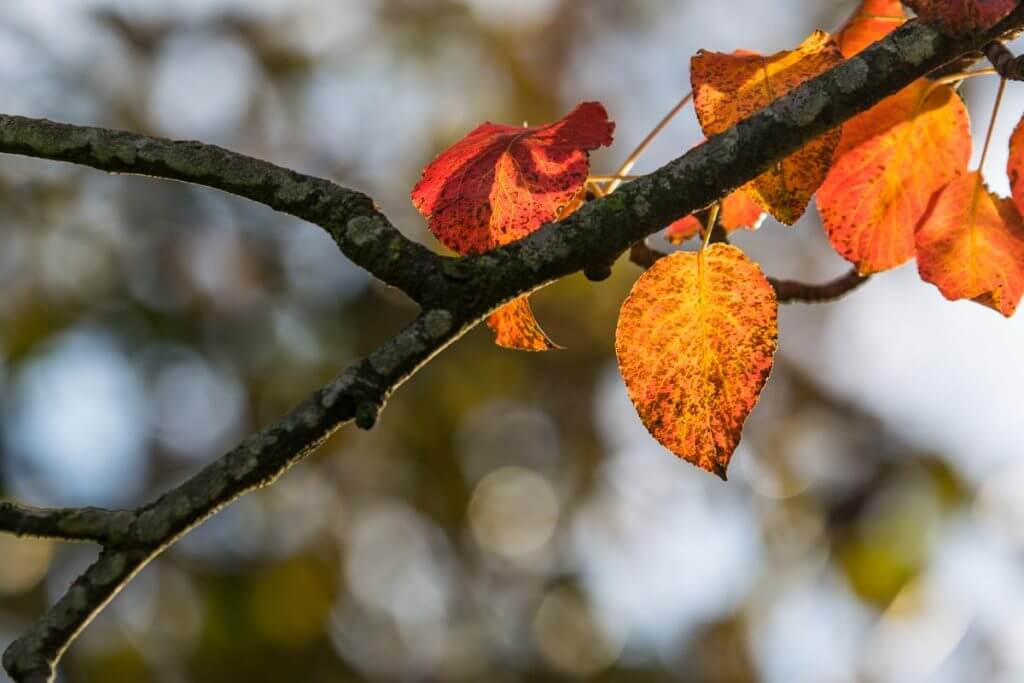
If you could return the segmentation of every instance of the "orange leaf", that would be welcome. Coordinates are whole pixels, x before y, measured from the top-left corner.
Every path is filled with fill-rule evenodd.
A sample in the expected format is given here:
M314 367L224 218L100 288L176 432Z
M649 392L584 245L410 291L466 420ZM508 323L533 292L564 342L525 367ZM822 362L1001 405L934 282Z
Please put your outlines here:
M795 50L764 56L746 51L738 51L730 54L701 51L691 60L691 76L696 112L704 133L709 136L720 133L763 108L801 83L822 73L841 61L843 56L828 33L816 31ZM741 188L761 206L783 223L792 224L803 214L810 199L827 174L835 148L839 141L840 132L837 128L824 134Z
M967 34L992 27L1000 20L1010 13L1018 3L1018 0L904 0L905 4L913 10L923 22L932 26L941 32L954 36Z
M1020 211L1024 214L1024 119L1023 117L1016 127L1010 139L1010 147L1007 170L1010 181L1012 197Z
M868 274L897 267L915 256L914 230L927 211L930 198L967 165L971 151L970 127L967 110L959 96L947 85L936 86L922 79L847 122L843 129L835 163L817 195L817 205L830 240L837 252L855 265L861 273Z
M741 229L754 230L758 229L763 221L765 214L761 209L746 193L738 191L727 196L722 202L719 217L719 223L728 234ZM679 244L698 234L703 226L696 216L689 215L671 224L666 230L665 237L668 241L674 244Z
M505 348L528 351L546 351L560 348L548 338L535 319L527 297L523 296L514 300L498 309L487 318L487 324L495 333L495 343Z
M777 304L774 290L757 265L732 245L714 244L699 253L677 252L658 260L636 283L620 311L615 344L620 370L631 399L641 419L654 438L678 456L724 479L729 461L739 441L743 423L751 411L771 370L777 339Z
M614 124L609 121L604 107L595 101L579 105L560 121L543 126L523 127L486 123L479 126L429 164L412 193L413 204L428 220L428 227L441 242L461 255L478 254L522 238L578 205L589 170L588 151L611 143ZM539 327L525 298L509 303L490 317L487 322L496 332L498 345L526 350L543 350L555 347Z
M1024 294L1024 223L1012 200L1000 198L986 188L979 171L959 175L939 193L928 216L917 230L918 267L922 279L936 285L948 300L970 299L994 309L1008 317L1012 315Z
M843 55L848 58L853 56L875 42L883 38L906 20L900 0L863 0L857 11L848 21L835 39Z

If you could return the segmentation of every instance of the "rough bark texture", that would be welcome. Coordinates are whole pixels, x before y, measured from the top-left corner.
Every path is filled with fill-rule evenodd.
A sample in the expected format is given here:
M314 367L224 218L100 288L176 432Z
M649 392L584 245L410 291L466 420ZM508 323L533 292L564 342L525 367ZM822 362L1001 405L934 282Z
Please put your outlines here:
M610 263L618 254L673 221L710 205L799 147L931 71L1024 27L1024 9L1018 7L995 30L955 40L912 21L879 43L788 94L765 109L653 173L624 186L610 196L589 203L566 220L546 226L524 240L480 256L458 259L441 257L402 236L365 194L200 142L181 142L0 114L0 151L85 165L111 172L140 174L191 182L242 196L323 226L349 258L383 281L404 291L424 309L411 325L283 416L154 502L134 510L42 510L4 503L0 506L0 530L18 534L97 542L104 547L98 559L72 584L67 593L3 653L3 666L16 682L52 681L58 659L75 637L148 561L224 506L254 488L268 485L350 420L369 429L390 393L415 371L499 305L571 273Z

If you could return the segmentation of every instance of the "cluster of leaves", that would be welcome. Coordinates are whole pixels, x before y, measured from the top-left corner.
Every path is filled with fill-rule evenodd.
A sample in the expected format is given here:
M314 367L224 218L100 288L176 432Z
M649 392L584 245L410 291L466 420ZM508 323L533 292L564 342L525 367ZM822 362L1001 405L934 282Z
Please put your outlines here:
M616 334L616 354L630 396L650 434L675 454L724 478L743 426L771 370L777 341L777 302L774 289L757 264L732 245L707 243L713 229L756 229L767 212L787 226L800 219L814 196L825 230L836 251L865 275L898 267L916 257L920 275L950 299L971 299L1011 316L1024 293L1024 121L1012 137L1009 167L1013 199L999 198L987 189L979 170L968 170L972 145L968 114L954 79L917 81L841 127L818 137L700 215L687 216L666 229L668 239L677 243L703 233L705 241L698 252L677 252L658 260L638 279L622 308ZM524 237L546 223L566 216L582 203L589 173L588 152L612 142L613 127L602 105L588 101L557 122L533 128L484 123L430 163L411 197L440 241L459 254L477 254ZM700 51L690 63L694 106L705 136L715 136L895 30L906 19L899 0L866 0L836 37L817 30L795 49L767 56L744 50L727 53ZM988 28L1012 11L1017 0L906 0L923 20L952 35ZM501 346L529 350L554 349L523 298L504 306L487 320Z

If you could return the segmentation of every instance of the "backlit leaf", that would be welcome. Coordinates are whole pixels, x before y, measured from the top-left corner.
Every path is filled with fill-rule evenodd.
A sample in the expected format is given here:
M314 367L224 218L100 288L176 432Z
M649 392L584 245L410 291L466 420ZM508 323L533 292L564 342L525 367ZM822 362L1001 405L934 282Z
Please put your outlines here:
M985 186L979 172L962 173L946 186L937 196L932 210L917 230L918 267L922 279L936 285L948 300L970 299L994 309L1008 317L1013 314L1024 292L1024 224L1013 200L998 197Z
M534 316L527 297L523 295L498 309L487 318L487 324L495 333L495 343L505 348L529 351L545 351L559 348L557 344L551 341L537 322Z
M723 132L739 121L755 113L803 82L824 72L842 60L842 54L828 33L816 31L795 50L764 56L747 51L738 51L731 54L701 51L691 60L691 78L696 112L704 133L709 136ZM840 131L835 129L820 136L749 183L742 188L763 208L785 224L792 224L803 214L810 199L827 174L834 151L839 141Z
M421 180L412 191L412 202L428 220L428 227L440 241L459 254L478 254L524 237L555 217L561 208L573 201L583 187L589 172L588 151L611 143L613 127L603 106L595 101L579 105L560 121L543 126L527 127L484 123L440 155L426 167Z
M543 126L527 127L483 123L425 167L421 180L412 191L412 202L427 219L429 229L446 246L461 255L478 254L525 237L545 223L553 220L579 199L589 172L589 151L611 143L614 124L609 121L604 107L594 101L579 105L563 119ZM535 320L526 299L508 304L489 318L488 323L497 333L497 343L512 348L539 350L554 348Z
M636 283L620 311L615 345L620 369L630 397L645 427L661 444L680 457L725 479L728 463L740 439L742 425L753 408L772 367L777 338L777 304L774 290L758 267L733 245L713 244L699 253L677 252L658 260Z
M853 56L875 42L883 38L906 20L900 0L863 0L857 11L848 21L836 37L836 41L843 55L848 58Z
M738 191L729 195L722 201L719 216L719 223L727 234L741 229L754 230L758 229L763 221L765 215L761 208L744 192ZM703 226L700 220L694 215L689 215L671 224L665 232L665 239L674 244L679 244L698 234Z
M931 197L967 165L971 151L970 127L967 110L961 99L949 86L932 84L922 79L845 123L833 166L817 195L817 204L829 239L838 253L856 266L861 273L867 274L895 268L915 256L914 230L926 212Z
M1019 210L1024 214L1024 118L1022 118L1015 129L1010 139L1010 146L1007 169L1011 187L1011 194Z
M970 33L989 28L993 26L1012 11L1019 0L904 0L904 4L913 9L920 19L943 33L956 36Z

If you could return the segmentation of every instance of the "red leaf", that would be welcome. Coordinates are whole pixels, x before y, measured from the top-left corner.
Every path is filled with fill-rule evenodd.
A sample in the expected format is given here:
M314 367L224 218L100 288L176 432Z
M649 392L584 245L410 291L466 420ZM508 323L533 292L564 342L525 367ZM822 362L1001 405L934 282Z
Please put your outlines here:
M461 255L478 254L525 237L545 223L568 214L578 205L589 170L589 151L611 143L614 127L601 103L587 102L579 105L560 121L543 126L523 127L486 123L479 126L429 164L412 193L413 204L428 220L428 228L445 245ZM524 297L501 308L488 318L488 324L496 333L496 343L507 348L535 351L557 348L542 331Z
M959 175L937 195L932 210L916 231L919 271L922 279L936 285L948 300L970 299L994 309L1009 317L1014 312L1024 293L1024 224L1013 201L999 198L985 187L980 173L976 171Z
M604 107L595 101L581 104L560 121L543 126L525 127L483 123L425 167L421 180L412 191L412 202L428 220L429 229L444 244L461 255L481 253L524 237L555 217L582 190L589 171L588 151L611 144L614 124L609 121Z
M992 27L1011 12L1018 5L1018 0L904 0L904 4L913 9L920 19L943 33L954 36L967 34Z
M857 12L849 19L836 38L838 46L845 57L849 58L881 39L905 21L904 13L899 0L863 0Z
M1015 129L1010 140L1010 149L1007 167L1007 172L1010 180L1012 197L1018 209L1024 214L1024 118L1022 118Z

